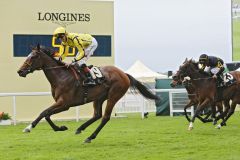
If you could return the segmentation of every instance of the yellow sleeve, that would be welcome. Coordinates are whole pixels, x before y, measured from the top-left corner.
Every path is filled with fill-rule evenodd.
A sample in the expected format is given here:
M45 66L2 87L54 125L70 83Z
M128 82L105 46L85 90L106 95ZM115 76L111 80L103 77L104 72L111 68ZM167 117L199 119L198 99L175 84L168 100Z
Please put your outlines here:
M204 70L206 67L206 66L201 64L201 66L200 70Z
M62 46L59 52L60 52L59 55L60 53L60 58L61 56L63 61L66 57L67 57L68 53L66 48L68 47L63 43L62 44L61 46Z
M75 57L77 61L82 59L85 55L84 50L82 46L81 41L77 38L75 38L74 41L75 46L78 50L79 53L78 53L76 57Z

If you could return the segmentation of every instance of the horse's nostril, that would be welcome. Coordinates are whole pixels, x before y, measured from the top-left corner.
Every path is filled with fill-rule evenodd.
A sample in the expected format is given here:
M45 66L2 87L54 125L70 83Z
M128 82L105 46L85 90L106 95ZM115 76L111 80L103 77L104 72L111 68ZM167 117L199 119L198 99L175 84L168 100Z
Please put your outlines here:
M18 70L17 73L20 74L23 72L20 70Z

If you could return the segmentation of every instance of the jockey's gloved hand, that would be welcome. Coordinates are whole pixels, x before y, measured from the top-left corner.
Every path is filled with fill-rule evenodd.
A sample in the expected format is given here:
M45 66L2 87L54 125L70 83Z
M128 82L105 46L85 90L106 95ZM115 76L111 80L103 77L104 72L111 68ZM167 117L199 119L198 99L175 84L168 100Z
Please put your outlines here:
M66 68L69 68L71 64L72 63L67 64L69 63L65 63Z
M61 55L58 59L58 61L62 61L62 58Z
M72 61L72 63L76 63L78 61L74 58Z
M213 75L212 77L213 79L217 79L217 75Z

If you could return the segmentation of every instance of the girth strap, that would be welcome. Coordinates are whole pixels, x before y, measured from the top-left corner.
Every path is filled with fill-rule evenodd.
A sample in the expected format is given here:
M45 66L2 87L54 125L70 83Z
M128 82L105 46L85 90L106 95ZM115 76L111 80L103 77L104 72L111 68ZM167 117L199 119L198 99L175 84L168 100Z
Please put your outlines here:
M87 87L83 87L83 100L85 104L87 101L88 92L88 88ZM74 76L78 82L79 84L80 82L80 80L76 71L74 68L75 67L70 66L70 68L72 71L74 75Z
M88 88L87 87L83 87L83 100L85 104L87 101L88 92Z
M79 81L80 80L76 71L71 65L70 68L71 69L73 73L75 78Z

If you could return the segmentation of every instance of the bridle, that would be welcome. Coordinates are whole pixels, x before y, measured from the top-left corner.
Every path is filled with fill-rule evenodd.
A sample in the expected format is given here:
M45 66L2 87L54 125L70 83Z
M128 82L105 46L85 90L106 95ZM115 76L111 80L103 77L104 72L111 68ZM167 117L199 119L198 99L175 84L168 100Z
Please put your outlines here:
M48 70L62 68L66 67L64 64L63 66L59 66L47 67L41 67L34 69L37 70L42 70L40 69L44 70ZM28 66L29 69L28 70L31 74L33 71L32 62L30 63L25 61L24 63L27 67ZM40 59L40 55L36 58L39 59Z
M41 68L44 70L49 70L54 69L63 68L67 66L55 66L53 67Z

